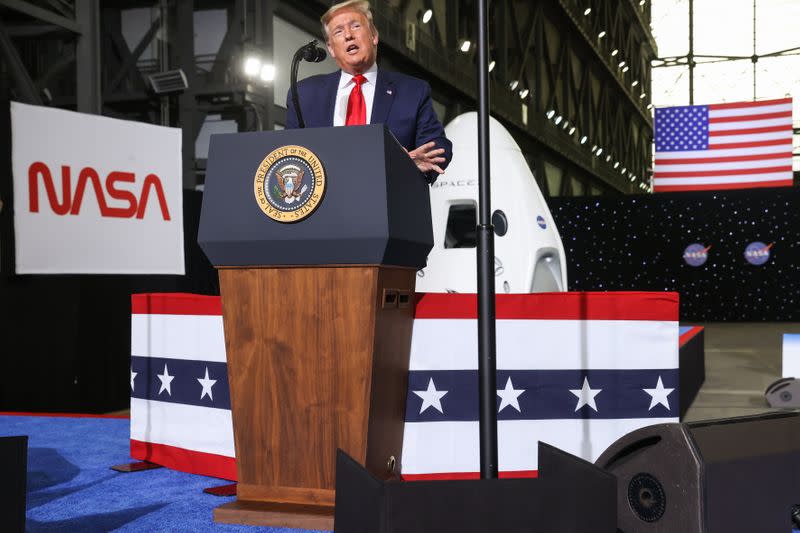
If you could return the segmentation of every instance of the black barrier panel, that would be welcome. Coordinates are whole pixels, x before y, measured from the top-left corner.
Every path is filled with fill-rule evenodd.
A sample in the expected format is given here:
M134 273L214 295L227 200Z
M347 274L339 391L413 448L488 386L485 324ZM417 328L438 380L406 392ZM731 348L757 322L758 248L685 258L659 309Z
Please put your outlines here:
M565 247L569 287L573 291L618 291L622 290L675 291L680 292L680 319L687 321L800 321L800 191L794 187L732 191L677 193L612 197L551 198L549 204ZM764 243L750 247L747 256L756 263L766 259L761 265L748 263L745 250L754 243Z

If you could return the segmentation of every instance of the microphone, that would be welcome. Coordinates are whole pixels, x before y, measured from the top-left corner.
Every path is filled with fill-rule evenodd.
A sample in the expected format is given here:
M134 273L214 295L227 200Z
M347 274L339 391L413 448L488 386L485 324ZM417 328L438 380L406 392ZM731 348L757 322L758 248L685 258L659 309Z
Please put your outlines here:
M291 97L298 120L298 127L304 128L305 124L300 107L297 85L297 77L299 64L301 60L316 63L323 61L326 57L326 51L317 45L318 41L315 39L298 49L294 54L291 67L290 86Z
M323 61L327 56L325 50L317 45L317 40L315 39L303 47L303 59L308 62L317 63Z

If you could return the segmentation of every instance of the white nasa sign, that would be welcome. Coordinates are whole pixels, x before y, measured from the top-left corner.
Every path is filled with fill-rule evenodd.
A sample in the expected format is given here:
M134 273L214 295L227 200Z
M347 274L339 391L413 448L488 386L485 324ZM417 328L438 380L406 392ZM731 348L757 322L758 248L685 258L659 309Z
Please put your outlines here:
M16 273L24 274L184 274L181 147L181 130L13 102L11 106Z

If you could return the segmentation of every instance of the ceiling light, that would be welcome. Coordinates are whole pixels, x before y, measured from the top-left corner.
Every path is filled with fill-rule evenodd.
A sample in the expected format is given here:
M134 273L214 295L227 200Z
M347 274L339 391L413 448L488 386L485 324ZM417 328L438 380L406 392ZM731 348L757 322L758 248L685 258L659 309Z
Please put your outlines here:
M562 116L560 115L558 115L555 119L554 121L556 125L560 124L562 120Z
M519 81L517 80L513 80L509 85L509 86L512 91L516 89L518 87L519 83Z
M654 107L654 105L652 104L648 104L647 108L648 110L652 110Z
M422 17L422 21L425 25L426 24L430 21L433 15L433 10L431 9L427 9L424 13Z
M493 72L492 71L497 63L493 60L489 63L488 70L489 72Z
M619 62L618 67L621 68L625 66L626 64L627 63L623 60Z
M258 57L254 56L250 56L245 59L244 64L244 71L246 75L251 76L255 76L260 72L261 68L261 61Z
M584 11L584 15L587 16L591 13L592 10L591 7L587 7Z
M555 112L554 110L550 110L546 113L546 117L549 119L552 119L555 114Z
M597 146L597 145L593 145L591 151L593 154L598 147Z
M598 34L598 38L601 39L606 35L606 31L604 30L603 30Z
M471 42L470 41L465 39L462 43L459 50L465 53L469 51L471 46Z
M617 161L616 163L615 161L613 168L616 169L619 167L620 163Z
M607 154L606 158L606 162L610 162L611 158L611 155L609 154Z
M567 129L567 128L569 125L569 121L567 120L565 120L562 125L562 129Z
M527 97L529 93L529 90L527 89L523 89L519 94L521 99L523 99Z
M625 174L625 173L627 169L623 167L620 172L621 174Z
M635 181L635 177L633 176L631 176L630 179L631 182L634 182Z
M637 86L639 82L637 81L639 80L634 80L631 85L633 87Z
M580 144L585 144L587 142L588 138L585 134L584 136L582 136L580 140Z
M644 99L646 97L646 93L641 93L639 98L642 99Z
M628 65L627 67L626 65L622 70L623 73L627 72L629 69Z
M602 148L598 148L597 152L596 153L597 156L600 156L602 154L603 150Z
M569 136L573 135L576 129L575 126L573 126L569 129L568 134Z
M611 55L613 57L617 55L619 51L615 48L616 49L612 50Z
M273 81L275 77L276 70L274 65L270 64L264 64L261 69L260 73L260 77L262 81Z

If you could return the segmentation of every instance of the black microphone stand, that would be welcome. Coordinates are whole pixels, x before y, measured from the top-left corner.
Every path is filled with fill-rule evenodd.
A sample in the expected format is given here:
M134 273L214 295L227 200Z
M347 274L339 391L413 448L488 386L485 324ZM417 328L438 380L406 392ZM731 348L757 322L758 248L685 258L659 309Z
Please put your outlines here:
M298 120L298 124L299 128L305 128L305 124L300 106L297 85L297 77L300 62L304 59L308 61L315 62L322 61L325 57L324 51L316 47L318 41L315 39L298 49L295 53L292 60L291 69L290 85L291 89L291 96Z

